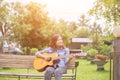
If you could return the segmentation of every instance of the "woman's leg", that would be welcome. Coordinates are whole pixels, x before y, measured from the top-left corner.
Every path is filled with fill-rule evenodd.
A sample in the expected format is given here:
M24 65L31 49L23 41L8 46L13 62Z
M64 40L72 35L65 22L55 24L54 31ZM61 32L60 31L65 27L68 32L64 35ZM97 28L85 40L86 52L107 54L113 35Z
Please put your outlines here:
M52 75L54 72L54 68L52 67L47 67L46 69L45 76L44 80L51 80Z
M55 69L54 73L55 77L55 80L62 80L62 74L65 73L66 73L67 68L65 67L59 67Z

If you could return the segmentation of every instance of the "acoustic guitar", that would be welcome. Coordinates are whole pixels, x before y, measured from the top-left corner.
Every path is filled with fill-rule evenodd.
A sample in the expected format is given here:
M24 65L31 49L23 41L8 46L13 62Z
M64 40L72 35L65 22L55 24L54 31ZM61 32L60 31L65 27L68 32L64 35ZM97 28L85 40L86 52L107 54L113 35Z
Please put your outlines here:
M49 54L47 53L43 53L44 56L47 56L51 58L49 61L43 59L39 57L36 57L34 61L33 65L36 70L40 72L44 71L48 66L53 66L55 63L54 64L55 60L58 60L62 58L69 57L68 55L60 56L59 57L57 53L53 53Z

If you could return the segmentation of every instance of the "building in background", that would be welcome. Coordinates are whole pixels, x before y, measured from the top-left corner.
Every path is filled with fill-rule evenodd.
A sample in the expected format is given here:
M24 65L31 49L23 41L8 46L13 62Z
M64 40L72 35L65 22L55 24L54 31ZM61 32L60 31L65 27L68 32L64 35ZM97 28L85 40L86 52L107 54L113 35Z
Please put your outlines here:
M72 38L71 40L71 44L69 46L70 49L81 49L81 45L86 45L92 43L92 40L88 38Z
M70 50L70 54L71 53L75 54L75 57L78 58L83 58L87 56L87 53L83 52L81 49L81 45L86 45L92 43L92 40L88 38L72 38L71 40L71 44L69 46Z

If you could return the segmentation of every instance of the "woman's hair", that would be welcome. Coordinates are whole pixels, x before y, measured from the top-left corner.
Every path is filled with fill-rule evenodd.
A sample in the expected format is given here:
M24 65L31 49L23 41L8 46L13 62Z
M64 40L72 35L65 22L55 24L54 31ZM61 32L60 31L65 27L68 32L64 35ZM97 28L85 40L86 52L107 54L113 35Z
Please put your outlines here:
M50 47L55 48L57 48L56 43L59 37L61 37L61 35L59 34L54 34L51 38L50 43ZM65 48L65 47L64 43L62 47L61 45L61 48Z

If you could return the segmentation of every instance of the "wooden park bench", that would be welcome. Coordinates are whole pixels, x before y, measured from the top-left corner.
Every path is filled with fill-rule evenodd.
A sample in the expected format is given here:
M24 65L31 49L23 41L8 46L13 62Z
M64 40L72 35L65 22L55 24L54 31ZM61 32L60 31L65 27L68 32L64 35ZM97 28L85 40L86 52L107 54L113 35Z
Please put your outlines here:
M35 57L36 56L30 55L21 55L5 54L0 54L0 69L1 69L0 73L0 77L5 77L3 76L8 77L13 77L11 78L16 77L14 78L18 77L18 80L20 80L22 78L40 78L38 79L44 78L44 73L42 72L37 72L38 71L36 70L34 69L33 64ZM79 62L72 61L72 63L71 61L68 67L67 72L65 75L64 73L62 78L69 78L69 80L76 80L77 70L77 68L79 64ZM10 68L17 69L15 68L25 69L26 71L22 72L15 70L18 72L9 72L5 70L8 69L12 69ZM33 69L34 72L29 72L31 71L29 70ZM35 71L36 71L36 73L34 73ZM54 79L54 76L53 77Z

